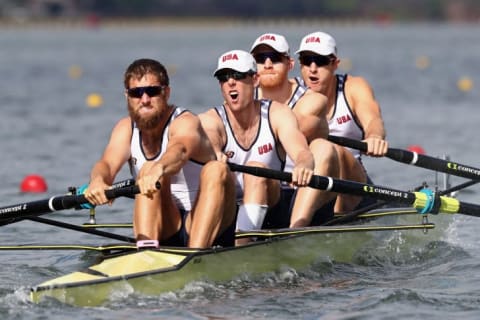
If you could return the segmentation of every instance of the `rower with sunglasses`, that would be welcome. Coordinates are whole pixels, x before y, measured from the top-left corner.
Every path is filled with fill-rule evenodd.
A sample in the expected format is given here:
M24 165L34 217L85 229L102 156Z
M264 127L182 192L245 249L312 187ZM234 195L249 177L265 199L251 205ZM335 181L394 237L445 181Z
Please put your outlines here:
M169 79L166 69L158 61L150 59L140 59L133 62L127 69L124 76L125 96L129 115L116 123L102 157L91 170L90 183L84 194L91 204L96 205L108 203L104 191L110 187L121 168L127 163L140 189L140 194L135 197L133 224L138 247L156 247L160 245L187 246L197 248L205 248L213 245L230 246L234 245L235 217L235 181L230 177L229 168L225 163L216 160L215 152L201 125L199 118L189 111L169 103L170 92ZM222 201L217 203L211 202L212 194L221 197Z
M303 37L298 51L301 75L301 81L311 89L328 97L327 110L327 116L330 134L365 141L368 145L367 155L376 157L380 157L386 154L388 147L384 125L379 105L374 96L372 88L364 78L345 74L335 74L340 62L337 56L336 40L330 35L323 32L313 32ZM371 182L362 164L360 151L349 149L336 145L340 165L341 179L352 180L362 182ZM337 199L335 208L336 212L346 212L365 205L373 200L367 198L359 204L362 198L346 195Z
M295 116L288 106L275 101L254 99L254 92L259 80L255 61L250 53L240 50L234 50L222 54L218 60L218 66L214 73L219 83L224 100L224 104L210 109L200 115L202 124L218 153L218 158L236 164L264 167L281 171L287 153L294 161L294 166L292 172L292 183L297 186L302 187L306 186L312 178L314 163L313 155L308 148L307 141L299 129ZM237 220L237 229L242 230L260 229L268 207L275 205L279 198L280 190L279 180L268 179L247 174L236 173L237 185L237 199L240 203ZM212 197L216 197L216 201L222 201L220 197L212 193Z
M338 162L335 147L326 140L328 133L328 125L326 119L326 97L309 89L300 83L295 78L289 79L289 73L294 67L294 60L290 57L288 44L284 36L273 33L267 33L259 36L254 42L251 48L251 52L257 62L259 78L259 85L256 91L257 97L275 100L288 105L295 115L301 130L309 143L309 147L315 158L315 174L324 176L339 177L339 172ZM318 225L333 217L333 207L336 194L318 189L308 188L295 189L284 183L281 190L281 199L277 205L268 211L263 227L268 228L301 227L312 225ZM292 161L288 156L284 170L290 172L292 168Z

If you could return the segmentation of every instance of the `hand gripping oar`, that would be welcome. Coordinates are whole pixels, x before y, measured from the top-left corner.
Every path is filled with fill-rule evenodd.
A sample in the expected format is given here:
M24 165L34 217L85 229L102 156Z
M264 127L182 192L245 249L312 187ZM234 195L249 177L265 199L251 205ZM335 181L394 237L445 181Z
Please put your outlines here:
M71 209L88 202L88 201L83 194L79 195L68 195L54 196L48 199L41 200L17 204L0 208L0 224L7 224L12 222L8 220L16 220L29 217L42 215L46 213L67 209ZM140 192L139 187L132 184L132 180L125 180L125 186L114 189L105 190L106 199L112 199L124 196L125 197L131 196Z
M130 186L135 184L135 179L126 179L128 180L123 180L116 183L112 184L111 189L116 189L121 188L126 186ZM0 226L13 223L27 219L33 219L33 216L20 216L16 218L5 221L1 221L1 213L0 216ZM78 195L83 194L88 184L86 184L83 186L78 188L74 187L69 187L68 189L70 195ZM86 202L79 205L75 206L75 209L90 209L95 207L88 202ZM132 195L127 195L127 197L134 197L133 193Z
M391 159L400 162L428 169L446 173L456 176L467 178L477 181L480 181L480 169L468 166L451 161L440 159L425 155L418 154L418 153L400 149L392 148L388 148L386 156ZM340 145L365 152L367 151L367 143L357 140L337 136L329 135L328 140Z
M445 213L458 213L473 216L480 217L480 206L460 201L454 198L444 196L440 196L428 189L424 189L417 192L407 192L376 185L366 184L346 180L342 180L324 176L314 175L309 183L309 187L334 192L370 197L383 200L398 202L410 205L420 213L424 214L429 213L436 214L440 212ZM291 173L264 168L229 163L231 170L268 178L291 182L292 177Z

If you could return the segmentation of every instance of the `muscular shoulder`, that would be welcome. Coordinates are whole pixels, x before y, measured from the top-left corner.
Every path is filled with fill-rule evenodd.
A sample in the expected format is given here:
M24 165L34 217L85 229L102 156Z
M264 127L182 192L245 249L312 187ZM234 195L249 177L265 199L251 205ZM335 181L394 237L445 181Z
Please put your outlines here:
M218 114L215 109L216 108L210 108L205 111L199 114L200 119L205 118L215 117L218 118Z
M197 129L201 128L200 120L198 116L189 111L185 111L173 120L171 125L171 129L177 131L186 131L191 130L192 132Z
M221 124L221 120L218 114L215 110L214 108L211 108L206 111L202 113L201 112L198 116L201 122L202 126L211 128L213 127L217 127Z
M287 117L293 116L294 115L292 111L287 105L274 100L271 100L270 111L269 113L271 122L276 123L281 123L282 118Z
M360 116L362 113L369 112L369 110L379 110L378 102L376 100L373 89L365 78L359 77L349 76L345 85L345 94L348 102L351 108L355 115Z
M185 110L179 115L175 118L175 121L197 121L198 119L198 115L197 115L192 112L188 110Z
M302 97L298 101L295 107L296 111L306 115L325 116L326 114L327 104L328 100L326 96L320 93L314 91L309 88Z
M360 93L366 90L371 92L371 87L369 83L365 78L359 76L355 76L349 75L348 76L345 83L345 91L348 93L352 92L351 93L355 94L356 93Z
M317 92L316 92L311 89L307 89L307 90L302 98L303 98L306 100L312 101L316 101L317 104L326 104L328 99L327 98L324 94Z
M111 133L110 139L108 144L104 152L103 160L115 162L119 159L126 160L129 155L130 145L132 134L132 121L130 117L126 117L119 120L114 127Z
M271 102L270 108L270 112L284 112L286 109L289 110L291 109L285 104L275 100L270 100Z
M132 121L130 117L125 117L121 119L114 125L113 132L117 134L124 133L130 134L132 130Z

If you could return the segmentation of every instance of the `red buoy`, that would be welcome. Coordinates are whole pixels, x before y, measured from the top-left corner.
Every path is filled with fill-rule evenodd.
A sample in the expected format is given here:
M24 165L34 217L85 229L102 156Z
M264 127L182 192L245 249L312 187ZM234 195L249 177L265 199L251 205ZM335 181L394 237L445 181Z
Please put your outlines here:
M407 149L408 151L415 152L418 154L425 154L425 151L421 146L417 145L410 145Z
M46 192L48 188L45 180L42 176L38 175L27 175L22 182L20 186L20 191L23 192L39 193Z

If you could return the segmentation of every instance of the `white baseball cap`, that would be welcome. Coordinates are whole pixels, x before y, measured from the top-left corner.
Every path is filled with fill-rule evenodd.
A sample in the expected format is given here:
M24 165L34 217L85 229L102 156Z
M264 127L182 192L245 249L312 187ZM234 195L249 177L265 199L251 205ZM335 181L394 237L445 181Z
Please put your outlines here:
M252 55L246 51L240 50L232 50L223 54L219 57L218 62L217 68L214 73L214 76L216 76L218 72L224 69L231 69L240 72L250 72L257 73L257 68L256 63Z
M332 54L336 55L337 53L336 42L334 38L330 35L326 33L322 32L315 32L307 35L303 38L300 44L300 48L295 53L297 54L306 51L311 51L317 54L326 56Z
M265 33L258 37L255 41L251 48L250 52L253 52L257 46L264 44L269 46L279 53L282 53L288 55L289 53L289 46L284 36L278 34L270 33Z

